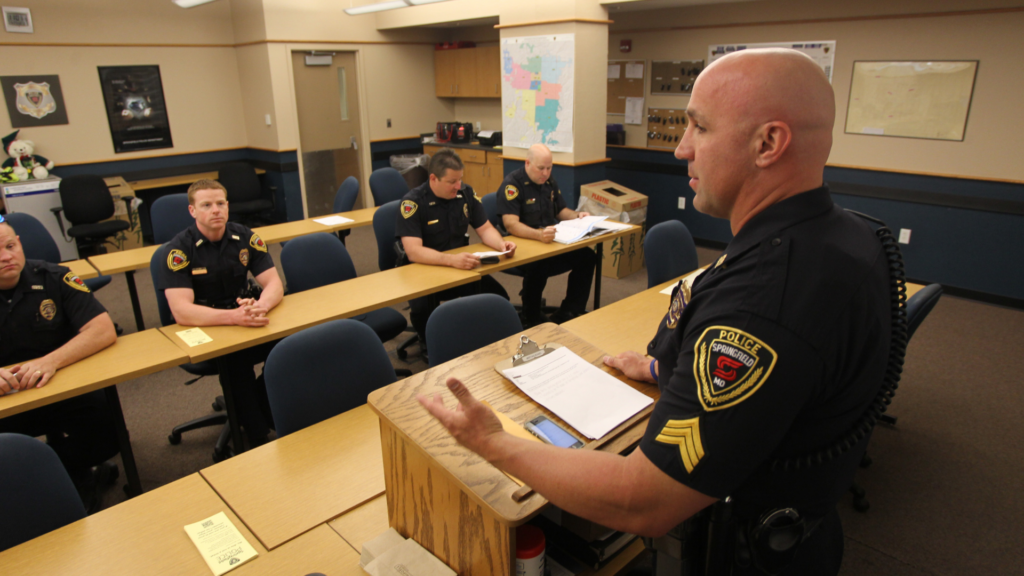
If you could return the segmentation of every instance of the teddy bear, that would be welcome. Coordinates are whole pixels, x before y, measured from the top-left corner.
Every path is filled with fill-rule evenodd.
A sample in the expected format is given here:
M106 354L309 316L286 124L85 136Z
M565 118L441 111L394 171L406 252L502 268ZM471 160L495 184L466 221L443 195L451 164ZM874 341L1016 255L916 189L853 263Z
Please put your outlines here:
M34 154L34 143L29 140L18 140L17 136L20 131L17 130L2 139L3 149L10 157L3 164L3 168L13 168L13 174L20 180L26 180L30 178L43 179L49 177L49 170L55 166L53 162L41 156Z

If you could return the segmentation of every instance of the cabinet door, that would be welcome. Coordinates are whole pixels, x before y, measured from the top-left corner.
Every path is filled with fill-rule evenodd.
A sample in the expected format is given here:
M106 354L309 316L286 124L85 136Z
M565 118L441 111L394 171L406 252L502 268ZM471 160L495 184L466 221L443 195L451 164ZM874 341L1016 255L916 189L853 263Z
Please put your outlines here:
M436 96L441 97L451 97L455 95L456 86L458 81L456 77L457 68L456 63L456 54L457 50L437 50L435 53L435 88Z
M480 97L497 98L501 97L500 81L501 73L501 65L500 46L488 46L476 48L476 68L478 72L478 88Z
M474 48L466 48L462 49L452 50L455 56L456 76L455 92L453 96L460 97L477 97L479 92L478 87L478 76L476 68L476 54L478 49Z
M487 152L487 159L488 193L498 191L501 184L504 179L503 162L500 152Z
M472 187L477 194L479 196L485 193L485 189L487 185L486 170L487 166L485 164L465 162L464 165L463 182Z

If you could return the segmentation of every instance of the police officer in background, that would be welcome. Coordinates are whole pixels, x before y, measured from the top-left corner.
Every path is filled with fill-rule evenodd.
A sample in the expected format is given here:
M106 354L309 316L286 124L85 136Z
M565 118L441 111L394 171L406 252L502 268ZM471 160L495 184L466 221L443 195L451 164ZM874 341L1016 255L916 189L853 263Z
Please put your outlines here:
M35 260L26 260L20 241L14 229L0 215L0 405L4 396L16 393L32 394L31 389L45 387L58 370L116 343L115 326L106 311L80 279L66 267ZM90 513L96 510L96 487L117 478L117 466L106 461L118 452L116 429L102 389L12 416L0 420L0 433L15 432L35 437L45 436L78 488L86 508Z
M511 235L551 243L555 236L555 225L558 221L587 217L589 213L575 211L568 207L551 173L553 161L550 150L543 144L535 144L528 150L524 167L507 174L498 191L497 204L505 228ZM588 247L521 266L523 281L521 294L524 323L531 326L549 321L541 309L542 295L548 278L570 271L565 299L550 320L560 324L584 313L589 296L597 257L595 252Z
M659 384L661 393L638 449L625 457L588 450L566 450L518 439L504 432L498 419L454 377L447 382L462 409L448 410L440 397L420 401L461 443L530 486L564 510L619 530L658 537L717 501L715 517L731 503L731 525L711 524L727 545L708 559L721 564L717 574L792 574L824 576L839 572L844 538L835 505L848 488L867 441L847 442L880 391L888 360L892 328L887 251L864 220L834 205L822 180L835 118L835 99L827 77L809 57L790 49L745 50L724 56L707 67L696 82L686 111L689 123L675 155L687 161L696 210L729 221L734 237L722 255L688 287L678 285L649 350L654 359L630 351L604 361L633 379ZM772 466L779 461L801 462L801 466Z
M228 205L226 189L216 180L198 180L188 189L189 211L197 222L168 242L167 262L157 278L156 289L163 290L176 323L188 326L236 325L250 327L266 326L269 322L267 315L283 298L283 286L266 245L260 237L246 226L228 221ZM253 366L266 360L273 342L232 353L225 359L230 366L232 384L240 420L250 444L255 446L266 442L272 420L262 375L256 379ZM262 289L257 295L247 280L250 272Z
M480 266L480 259L471 253L443 254L448 250L468 245L468 225L474 228L484 244L499 252L508 252L507 257L513 257L516 247L514 242L506 241L488 220L485 210L472 188L462 182L464 165L457 153L445 147L431 158L428 167L428 181L409 191L402 199L396 226L396 233L408 262L445 266L467 270ZM508 293L495 279L488 275L481 277L480 282L449 289L432 295L433 301L438 302L476 293L494 293L508 300ZM431 297L421 297L410 301L410 318L422 342L426 349L425 329L430 314L436 306L431 301Z

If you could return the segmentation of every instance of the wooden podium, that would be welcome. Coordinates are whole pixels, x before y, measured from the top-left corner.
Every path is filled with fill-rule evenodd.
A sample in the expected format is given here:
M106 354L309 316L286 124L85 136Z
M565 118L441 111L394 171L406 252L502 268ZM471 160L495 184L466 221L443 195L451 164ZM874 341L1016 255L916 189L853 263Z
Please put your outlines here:
M541 412L564 426L562 420L532 400L492 368L496 362L511 357L519 347L518 334L369 394L369 405L379 415L389 524L404 536L412 538L462 576L514 575L515 528L541 511L548 501L534 492L517 503L511 496L521 487L477 455L457 444L452 436L418 404L416 395L442 394L448 407L455 402L444 382L453 375L464 382L477 399L489 402L492 407L521 425ZM657 386L627 380L603 366L604 352L572 333L553 324L545 324L523 332L540 345L555 341L649 396L658 399ZM648 407L601 439L591 441L583 448L619 452L636 443L642 436L652 407Z

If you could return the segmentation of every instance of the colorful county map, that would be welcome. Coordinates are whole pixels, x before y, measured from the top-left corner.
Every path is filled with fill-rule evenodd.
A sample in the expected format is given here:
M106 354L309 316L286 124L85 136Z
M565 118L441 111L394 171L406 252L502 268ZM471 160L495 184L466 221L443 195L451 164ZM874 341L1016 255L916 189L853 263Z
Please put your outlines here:
M526 148L536 143L544 143L555 152L573 152L573 70L574 34L567 35L507 38L501 41L502 60L503 146Z

